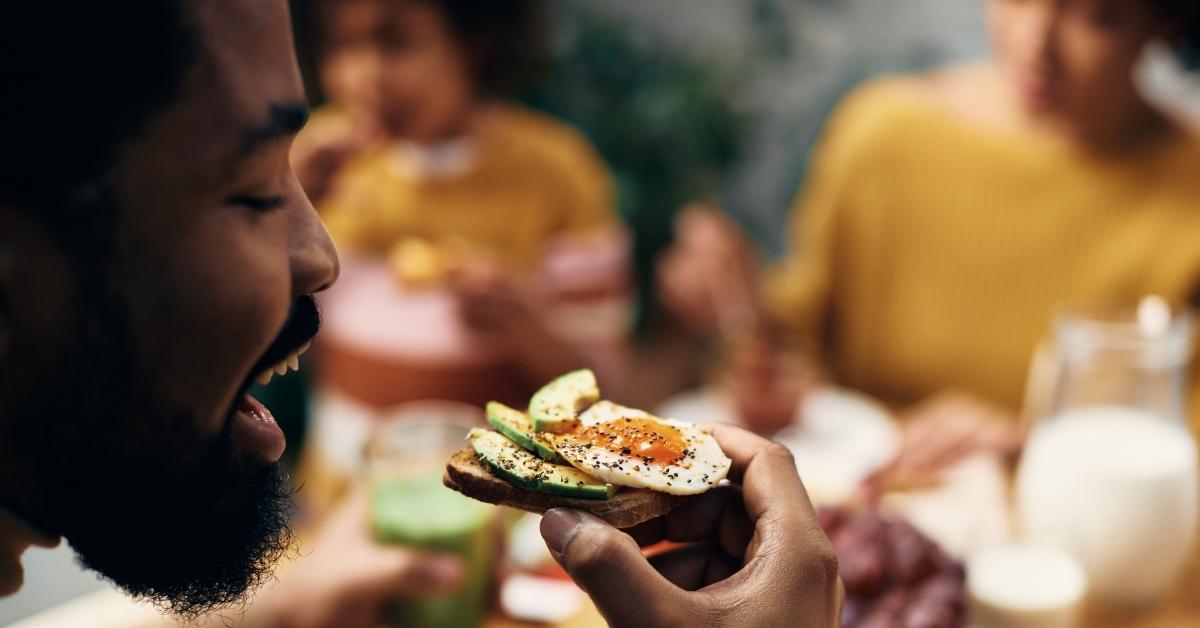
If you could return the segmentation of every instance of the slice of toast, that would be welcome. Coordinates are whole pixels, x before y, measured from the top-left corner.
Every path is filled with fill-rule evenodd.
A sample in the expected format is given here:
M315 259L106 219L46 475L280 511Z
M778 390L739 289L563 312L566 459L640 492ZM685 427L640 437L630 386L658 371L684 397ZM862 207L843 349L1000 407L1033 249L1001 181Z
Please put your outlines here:
M569 498L518 488L493 473L491 467L477 457L473 449L469 446L454 454L447 464L443 482L447 487L479 501L506 506L538 514L557 507L568 507L588 512L618 528L629 528L648 520L664 515L683 501L684 497L644 489L622 488L611 498L604 500Z

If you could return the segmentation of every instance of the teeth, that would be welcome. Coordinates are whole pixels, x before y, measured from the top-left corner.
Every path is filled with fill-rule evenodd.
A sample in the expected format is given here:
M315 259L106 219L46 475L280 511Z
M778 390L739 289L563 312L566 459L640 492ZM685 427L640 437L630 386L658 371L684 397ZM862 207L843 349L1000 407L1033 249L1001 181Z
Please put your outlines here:
M289 370L296 371L300 370L299 357L312 345L310 341L282 360L261 373L255 380L261 385L267 385L274 375L285 375Z

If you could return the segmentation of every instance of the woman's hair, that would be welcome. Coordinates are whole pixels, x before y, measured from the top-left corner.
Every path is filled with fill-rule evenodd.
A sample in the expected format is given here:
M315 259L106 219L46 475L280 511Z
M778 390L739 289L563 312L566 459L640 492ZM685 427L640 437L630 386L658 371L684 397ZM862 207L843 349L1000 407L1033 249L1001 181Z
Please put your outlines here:
M382 2L418 2L435 7L444 15L446 22L465 50L474 82L481 92L488 95L508 95L526 86L543 68L546 55L547 33L544 0L374 0ZM313 67L328 51L328 27L331 14L348 0L291 0L298 51L308 85L315 86Z
M540 71L545 60L546 36L544 0L420 0L440 9L467 51L477 86L485 93L493 95L510 93L522 87Z
M1152 0L1153 4L1160 10L1166 13L1169 19L1179 20L1180 27L1174 38L1169 42L1176 55L1185 67L1192 70L1200 70L1200 0Z

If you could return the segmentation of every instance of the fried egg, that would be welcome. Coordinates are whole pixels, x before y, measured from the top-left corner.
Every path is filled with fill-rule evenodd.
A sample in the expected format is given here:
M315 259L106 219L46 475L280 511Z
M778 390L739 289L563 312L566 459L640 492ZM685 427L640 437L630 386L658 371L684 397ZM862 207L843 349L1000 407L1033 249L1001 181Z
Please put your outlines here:
M728 474L731 462L711 435L696 425L676 420L659 418L640 410L624 407L608 401L600 401L580 415L581 427L572 433L548 436L560 455L575 468L614 485L649 489L677 495L688 495L702 493L717 485Z

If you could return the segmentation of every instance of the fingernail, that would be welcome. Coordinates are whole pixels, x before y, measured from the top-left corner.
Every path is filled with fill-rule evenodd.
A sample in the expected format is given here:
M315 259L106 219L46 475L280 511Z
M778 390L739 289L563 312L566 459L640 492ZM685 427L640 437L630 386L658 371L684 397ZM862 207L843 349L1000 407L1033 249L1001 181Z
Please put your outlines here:
M540 524L540 532L551 552L557 556L562 554L572 538L583 524L578 512L570 509L558 508L549 511L544 514Z

